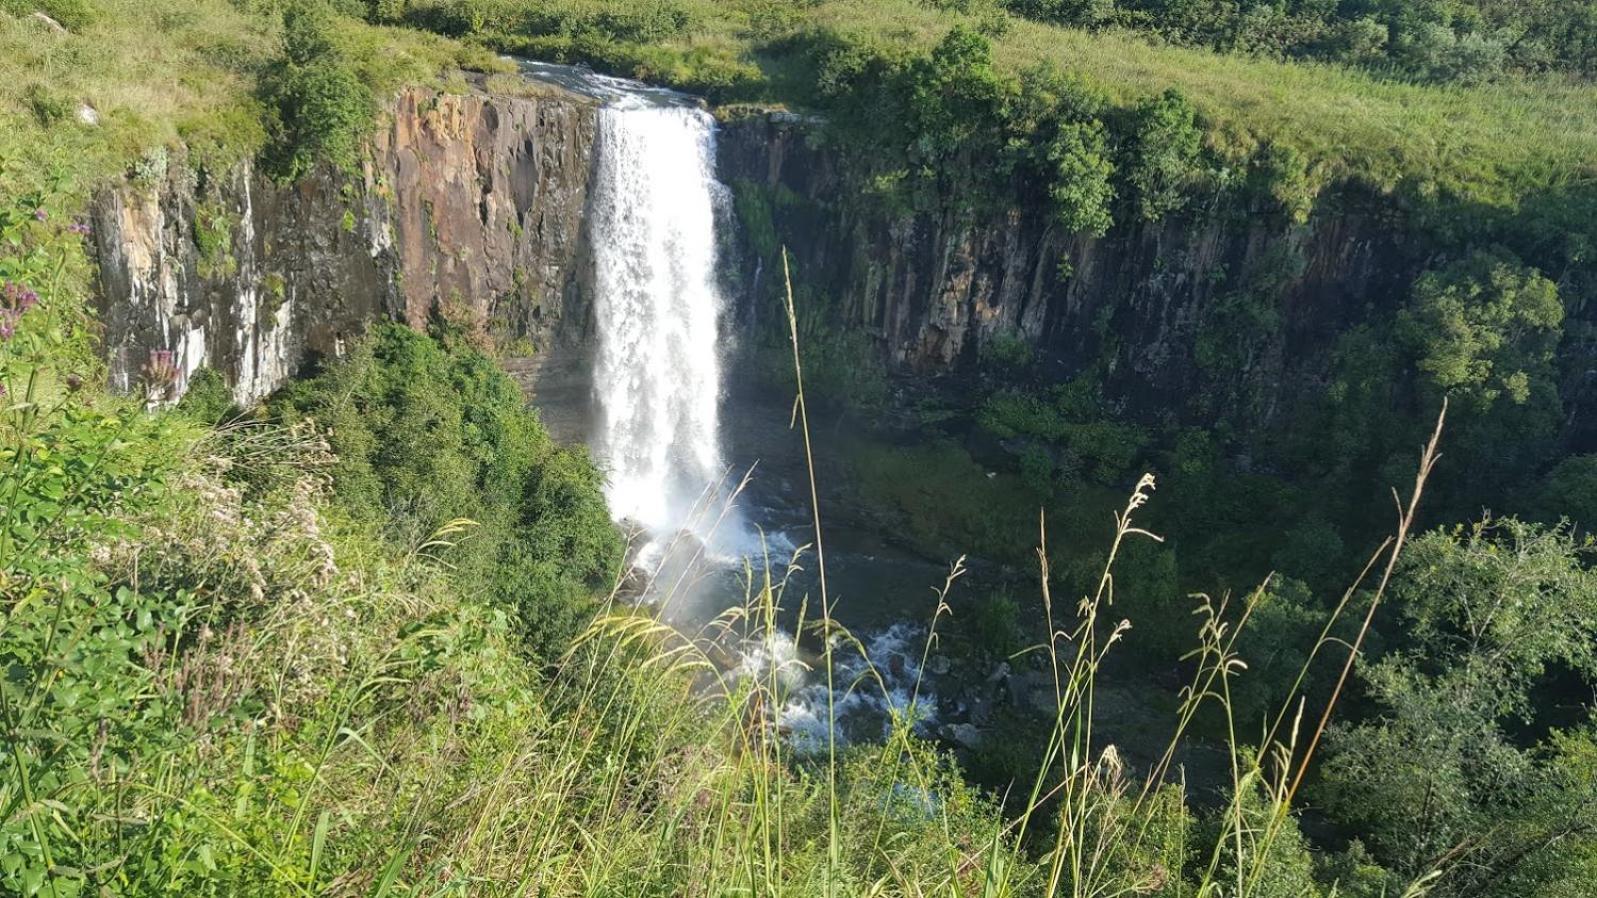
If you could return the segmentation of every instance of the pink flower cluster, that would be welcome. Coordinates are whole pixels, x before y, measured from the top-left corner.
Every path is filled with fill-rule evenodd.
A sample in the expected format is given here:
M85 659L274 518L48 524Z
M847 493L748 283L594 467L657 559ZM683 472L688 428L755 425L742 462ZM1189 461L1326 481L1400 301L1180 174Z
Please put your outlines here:
M178 366L178 361L173 350L159 350L151 349L145 369L145 376L151 386L163 390L180 385L183 378L183 372Z
M17 323L21 316L37 305L39 298L36 292L20 283L11 281L2 281L0 285L0 341L9 340L14 334Z

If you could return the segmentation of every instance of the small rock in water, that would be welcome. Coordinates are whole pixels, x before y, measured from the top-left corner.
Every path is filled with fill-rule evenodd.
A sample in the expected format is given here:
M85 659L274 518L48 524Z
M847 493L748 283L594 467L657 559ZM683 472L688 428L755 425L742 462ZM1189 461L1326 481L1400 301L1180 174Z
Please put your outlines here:
M987 678L986 682L990 684L996 684L1009 677L1011 670L1010 665L1006 662L1001 662Z
M1027 685L1022 677L1011 676L1005 680L1010 702L1014 706L1018 708L1025 708L1028 704Z
M966 748L975 748L982 742L981 734L977 727L971 724L963 723L946 725L940 728L939 735L945 740Z
M903 654L899 653L893 653L889 660L889 671L892 677L900 679L904 677L907 669L907 663Z
M948 674L951 669L951 663L946 656L939 655L932 658L929 663L928 668L931 673L938 676L943 676Z

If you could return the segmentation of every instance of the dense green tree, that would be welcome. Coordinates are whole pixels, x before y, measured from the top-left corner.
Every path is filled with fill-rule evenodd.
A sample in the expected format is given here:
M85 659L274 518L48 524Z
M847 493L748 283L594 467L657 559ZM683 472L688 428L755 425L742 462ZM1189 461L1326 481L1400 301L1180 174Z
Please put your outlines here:
M1195 174L1202 138L1194 108L1180 92L1173 89L1159 96L1143 100L1132 111L1129 136L1122 169L1135 199L1136 213L1144 220L1155 221L1179 209L1185 200L1185 191Z
M1415 283L1408 306L1398 315L1394 337L1409 353L1419 374L1422 406L1435 408L1443 395L1452 403L1450 418L1452 459L1445 463L1450 471L1469 471L1468 487L1475 495L1500 493L1525 474L1544 465L1553 450L1562 419L1555 354L1563 333L1564 309L1554 283L1505 252L1488 249L1423 276ZM1461 490L1464 481L1452 481Z
M1115 14L1115 0L1006 0L1005 6L1016 14L1041 21L1080 26L1096 26L1110 21Z
M1522 405L1529 400L1534 389L1551 381L1553 356L1562 333L1564 313L1555 284L1501 251L1485 251L1422 277L1415 284L1410 305L1399 317L1397 335L1415 352L1418 368L1431 386L1484 412L1501 399Z
M1115 166L1109 149L1111 137L1102 120L1105 102L1075 80L1051 68L1036 68L1024 73L1007 111L1006 167L1015 170L1022 194L1036 184L1045 184L1056 223L1068 232L1099 236L1111 227Z
M1584 531L1597 530L1597 455L1586 454L1567 457L1556 464L1542 481L1531 500L1532 507L1543 521L1552 523L1566 517L1578 528Z
M1444 863L1446 891L1461 895L1557 895L1567 876L1566 859L1589 858L1597 843L1597 826L1579 811L1597 809L1597 789L1582 736L1551 734L1537 742L1532 692L1552 671L1567 671L1590 680L1597 676L1597 575L1586 567L1589 544L1577 542L1564 528L1549 529L1505 518L1468 528L1433 532L1414 541L1404 556L1390 592L1389 606L1398 619L1386 635L1394 650L1363 672L1364 685L1382 709L1370 721L1332 731L1320 799L1337 820L1360 831L1383 864L1414 878Z
M1307 57L1360 65L1400 77L1467 84L1501 76L1505 72L1565 71L1588 79L1597 73L1597 4L1590 0L1117 0L1008 0L1007 7L1016 14L1043 21L1088 27L1112 24L1153 32L1169 40L1217 49L1282 57Z
M356 166L362 142L378 108L368 86L354 70L337 45L335 12L325 0L292 0L283 11L284 39L283 53L262 77L261 95L270 112L268 127L271 143L266 152L266 162L277 175L291 179L303 175L320 162L351 170Z
M1249 739L1260 740L1281 709L1293 700L1290 688L1304 669L1327 622L1328 614L1305 583L1285 576L1274 576L1251 599L1252 605L1245 623L1239 632L1235 652L1248 667L1229 686L1234 718Z
M1063 123L1045 150L1052 177L1049 195L1056 221L1068 232L1102 236L1112 224L1110 205L1114 197L1114 189L1110 181L1114 168L1108 157L1106 133L1101 122Z
M1225 811L1228 816L1234 814L1241 822L1225 821L1239 829L1234 838L1218 837L1218 858L1222 872L1221 882L1237 883L1235 893L1260 898L1319 898L1325 893L1315 879L1313 855L1295 817L1289 815L1284 820L1275 818L1277 807L1260 783L1244 781L1239 794L1232 799L1237 807Z
M906 109L910 140L908 158L913 173L924 183L934 184L940 198L953 199L961 182L985 174L997 163L1003 144L1000 126L1007 116L1007 106L1015 90L1015 83L995 70L989 40L965 27L954 27L929 55L912 64L906 73Z

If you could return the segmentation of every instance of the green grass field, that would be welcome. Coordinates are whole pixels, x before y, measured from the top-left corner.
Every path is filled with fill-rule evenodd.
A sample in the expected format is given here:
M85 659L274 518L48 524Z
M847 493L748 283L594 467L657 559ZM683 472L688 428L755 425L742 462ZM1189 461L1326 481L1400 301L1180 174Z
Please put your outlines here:
M707 67L766 81L766 100L789 101L772 87L783 63L772 47L785 37L815 26L907 47L929 47L957 23L991 31L998 65L1015 73L1045 63L1067 70L1116 101L1129 101L1175 87L1184 92L1208 120L1211 143L1222 152L1245 152L1264 139L1291 144L1333 177L1353 175L1384 188L1409 180L1421 188L1451 189L1474 198L1503 203L1527 191L1597 178L1597 86L1556 79L1511 81L1471 88L1406 84L1335 66L1279 62L1162 45L1128 33L1090 33L981 12L960 13L923 0L828 0L802 5L766 0L675 0L569 0L549 7L549 17L646 16L665 7L680 12L666 33L649 32L631 67L662 80L688 82ZM17 161L49 157L58 164L103 171L154 147L180 140L193 146L249 153L263 140L252 95L256 77L279 46L270 3L231 3L226 0L107 0L69 5L86 11L66 19L71 30L60 34L26 11L41 4L10 0L0 6L0 114L8 126L0 154ZM414 29L350 24L344 37L365 78L381 91L403 83L432 80L458 65L491 66L477 49ZM75 124L83 103L99 112L98 128Z
M653 0L567 0L541 8L569 30L572 22L647 22L662 9L678 11L677 26L650 32L636 54L618 53L637 74L693 85L707 72L766 79L767 100L793 102L778 86L785 61L775 49L785 38L817 27L887 45L928 49L957 24L989 32L999 67L1017 73L1044 63L1068 71L1116 101L1127 102L1178 87L1208 118L1213 143L1238 157L1262 140L1282 142L1302 151L1330 177L1354 175L1386 189L1410 179L1423 189L1452 189L1476 199L1504 202L1520 192L1597 177L1597 86L1565 79L1513 80L1476 87L1431 86L1387 80L1365 72L1326 64L1284 62L1170 46L1127 32L1093 33L1037 23L995 12L989 5L936 3L928 0L819 0L804 5L767 0L682 0L664 5ZM569 46L557 38L529 44L559 52Z
M75 16L62 15L63 32L32 14L33 7L52 8L52 4L7 0L0 2L0 160L14 169L60 173L83 185L116 174L157 149L182 144L202 158L236 159L257 152L266 137L254 91L261 71L280 49L280 23L265 11L273 4L208 0L101 0L57 5L82 10ZM461 63L486 66L486 53L416 30L368 26L349 21L340 37L363 79L381 93L409 83L432 83ZM78 119L83 108L93 109L98 124L86 124Z

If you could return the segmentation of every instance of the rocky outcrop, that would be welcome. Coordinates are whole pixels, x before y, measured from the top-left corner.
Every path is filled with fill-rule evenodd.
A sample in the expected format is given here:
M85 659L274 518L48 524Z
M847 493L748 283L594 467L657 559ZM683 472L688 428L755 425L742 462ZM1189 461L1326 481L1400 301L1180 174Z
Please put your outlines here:
M279 183L244 160L219 173L192 164L180 154L147 159L130 177L99 192L90 209L99 261L101 313L111 384L124 392L151 387L159 398L176 398L201 366L219 371L240 403L262 398L317 357L336 356L373 321L388 317L420 326L435 312L508 338L548 345L581 328L580 311L582 222L596 114L590 99L552 90L537 98L417 90L397 96L359 174L320 171L293 184Z
M872 204L854 202L830 154L806 141L812 126L787 114L749 116L727 124L721 141L723 178L740 190L761 192L768 232L751 236L789 248L795 281L830 302L839 325L869 332L894 369L921 374L945 373L972 361L996 339L1021 340L1035 348L1057 377L1066 377L1100 364L1110 393L1129 410L1150 417L1175 417L1190 409L1184 398L1199 391L1209 365L1232 383L1209 395L1234 395L1251 419L1264 423L1324 372L1333 336L1368 314L1371 305L1400 300L1417 267L1394 221L1391 199L1361 194L1351 188L1321 201L1313 221L1298 226L1277 210L1250 205L1235 194L1196 199L1187 212L1153 224L1122 224L1100 239L1064 234L1050 223L1043 201L987 216L888 215ZM774 246L751 246L743 251L750 267L764 267Z
M436 308L455 309L503 333L543 343L555 338L567 311L580 312L580 248L597 117L591 101L572 94L553 93L541 99L444 95L410 91L398 100L389 129L375 142L374 169L392 235L404 319L419 327Z

